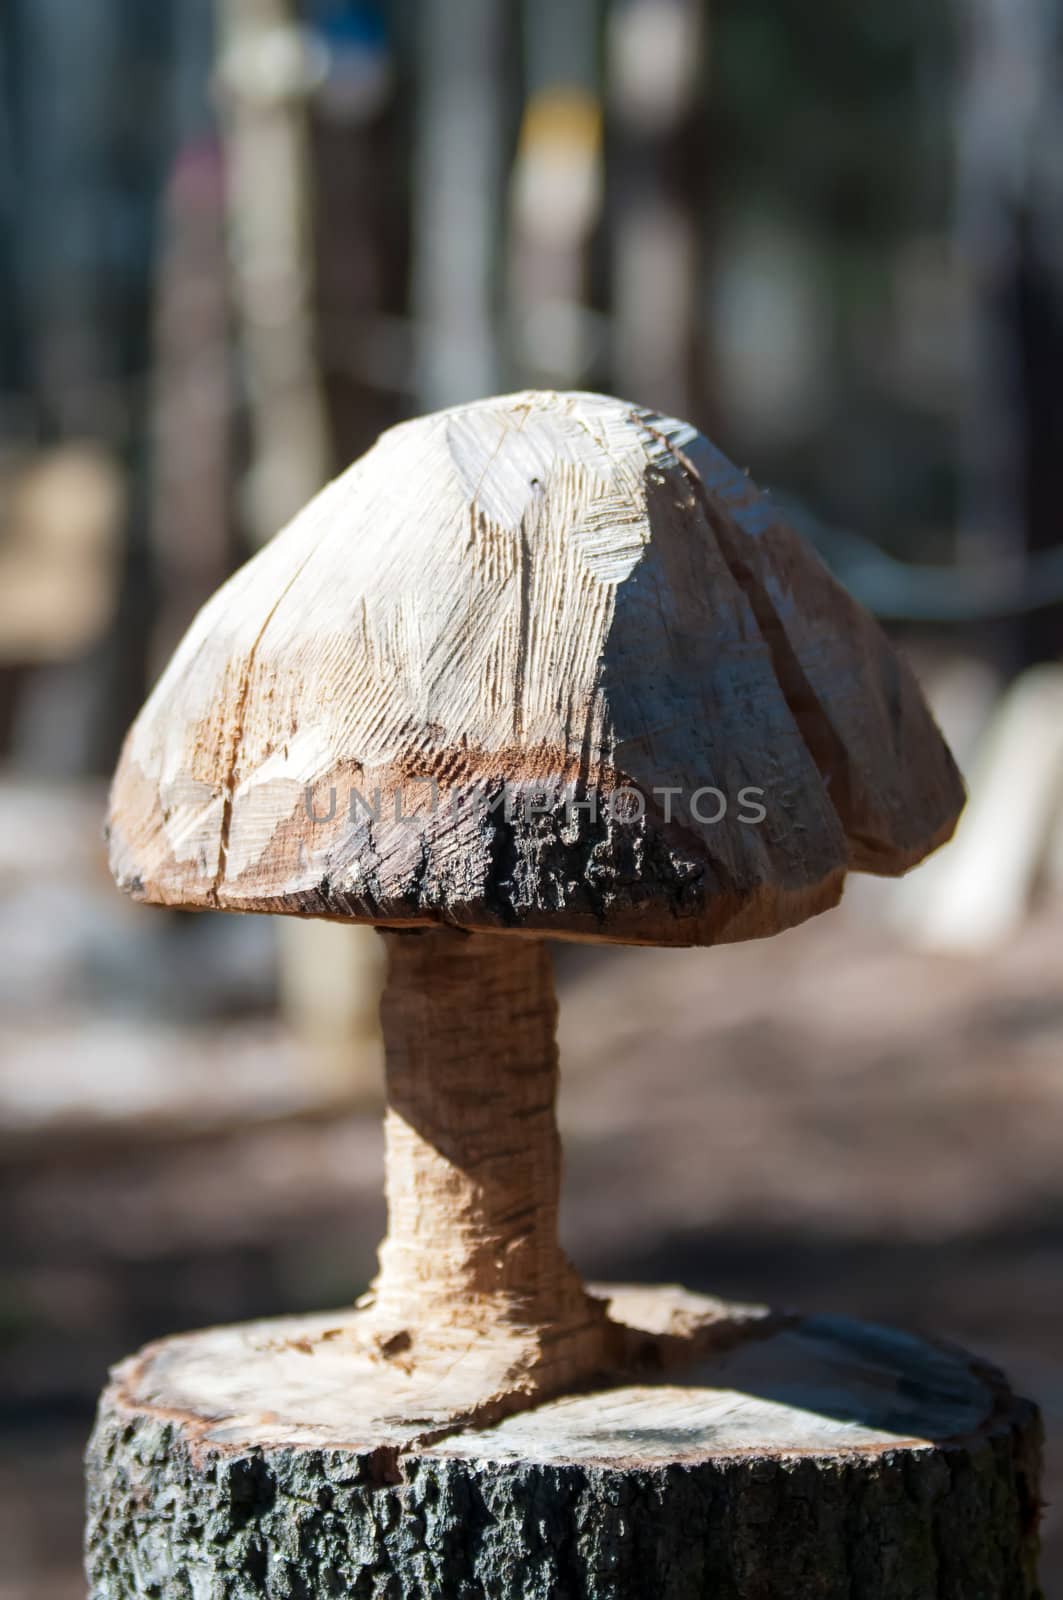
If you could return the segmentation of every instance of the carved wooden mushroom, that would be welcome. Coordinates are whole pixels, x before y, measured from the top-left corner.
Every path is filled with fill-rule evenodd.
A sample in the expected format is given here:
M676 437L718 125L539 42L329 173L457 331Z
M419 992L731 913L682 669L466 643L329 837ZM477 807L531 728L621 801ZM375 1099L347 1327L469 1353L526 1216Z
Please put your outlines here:
M130 733L111 797L111 853L119 883L157 904L332 918L380 926L391 953L386 999L388 1231L372 1293L353 1311L167 1339L119 1368L103 1400L90 1457L89 1571L95 1600L124 1595L742 1597L1033 1596L1037 1414L963 1354L840 1321L803 1321L662 1290L587 1290L557 1244L556 1011L546 937L685 945L767 936L836 904L849 869L900 874L949 837L963 800L957 771L908 670L879 631L746 479L691 427L600 395L527 393L459 408L394 428L228 583L200 614Z

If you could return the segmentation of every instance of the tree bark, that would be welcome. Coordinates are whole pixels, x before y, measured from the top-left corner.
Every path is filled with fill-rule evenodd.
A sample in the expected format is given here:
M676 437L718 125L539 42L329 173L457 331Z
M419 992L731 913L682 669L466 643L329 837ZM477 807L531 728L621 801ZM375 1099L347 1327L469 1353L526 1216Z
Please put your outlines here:
M1012 1396L1001 1377L960 1352L846 1319L777 1317L662 1289L605 1291L614 1325L625 1331L624 1370L594 1392L566 1395L491 1426L424 1432L424 1420L358 1348L358 1311L214 1330L166 1340L120 1366L104 1396L90 1448L87 1559L90 1600L318 1600L341 1595L391 1600L855 1600L1035 1600L1040 1429L1035 1407Z

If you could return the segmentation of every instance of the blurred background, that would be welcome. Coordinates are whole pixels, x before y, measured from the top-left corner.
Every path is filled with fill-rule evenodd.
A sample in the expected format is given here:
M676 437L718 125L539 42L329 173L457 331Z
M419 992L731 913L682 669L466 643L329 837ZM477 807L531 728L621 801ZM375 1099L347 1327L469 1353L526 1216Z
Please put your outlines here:
M600 388L690 418L790 505L796 523L909 652L971 783L972 803L956 842L902 885L854 882L841 911L767 944L702 952L560 950L567 1242L584 1271L888 1319L972 1343L1043 1404L1053 1449L1063 1433L1063 101L1063 0L895 0L887 7L803 0L3 0L0 35L0 1600L70 1600L79 1595L80 1454L107 1365L145 1340L182 1327L349 1302L367 1285L383 1220L375 936L275 919L182 916L128 905L109 884L101 839L106 782L126 726L193 613L224 576L387 425L422 410L520 386ZM1063 1593L1063 1513L1046 1509L1045 1593ZM1063 1465L1055 1451L1046 1497L1059 1502Z

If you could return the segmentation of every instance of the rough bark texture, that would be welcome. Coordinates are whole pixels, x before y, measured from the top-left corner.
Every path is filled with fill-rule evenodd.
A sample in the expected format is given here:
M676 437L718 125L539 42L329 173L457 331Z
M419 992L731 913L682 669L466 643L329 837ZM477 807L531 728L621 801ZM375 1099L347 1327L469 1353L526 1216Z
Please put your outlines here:
M668 944L703 944L772 934L836 904L848 869L900 874L949 837L964 797L959 777L910 672L878 628L739 472L690 426L603 396L528 392L456 408L392 429L215 596L197 618L132 729L115 780L111 812L111 865L123 888L154 903L340 918L396 925L443 923L487 931L517 927L563 936Z
M471 1387L458 1408L462 1414L504 1404L507 1393L551 1394L588 1378L608 1365L605 1307L590 1297L557 1242L562 1150L555 1115L558 1074L555 997L550 954L543 941L432 930L385 934L390 964L382 1008L387 1083L386 1152L388 1232L380 1251L380 1273L364 1306L383 1350L448 1381L460 1355ZM469 1348L483 1359L483 1378L477 1382Z
M1039 1426L1036 1410L962 1353L841 1319L797 1320L745 1314L675 1291L606 1291L616 1323L628 1327L628 1372L596 1392L556 1399L494 1425L407 1445L418 1419L384 1414L372 1375L347 1339L356 1313L216 1330L165 1341L123 1365L103 1398L89 1453L88 1574L91 1600L320 1600L341 1595L376 1600L1036 1600Z

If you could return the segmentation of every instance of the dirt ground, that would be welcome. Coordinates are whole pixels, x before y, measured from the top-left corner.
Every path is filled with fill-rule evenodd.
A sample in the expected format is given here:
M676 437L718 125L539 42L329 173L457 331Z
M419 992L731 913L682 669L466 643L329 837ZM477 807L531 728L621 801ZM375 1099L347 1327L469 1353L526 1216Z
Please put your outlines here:
M995 1360L1043 1407L1051 1446L1043 1580L1049 1600L1063 1595L1063 908L1045 908L1003 955L965 960L905 952L853 913L830 916L771 943L703 953L561 949L565 1237L580 1267L593 1278L683 1282L693 1288L813 1309L839 1310L953 1337ZM162 1121L149 1134L21 1135L2 1145L1 1321L4 1429L0 1458L0 1600L74 1600L84 1594L78 1571L81 1449L108 1363L150 1337L193 1325L347 1302L366 1285L382 1223L380 1130L375 1112L336 1112L169 1137ZM224 1063L274 1048L259 1022L190 1028L180 1037L191 1061Z

